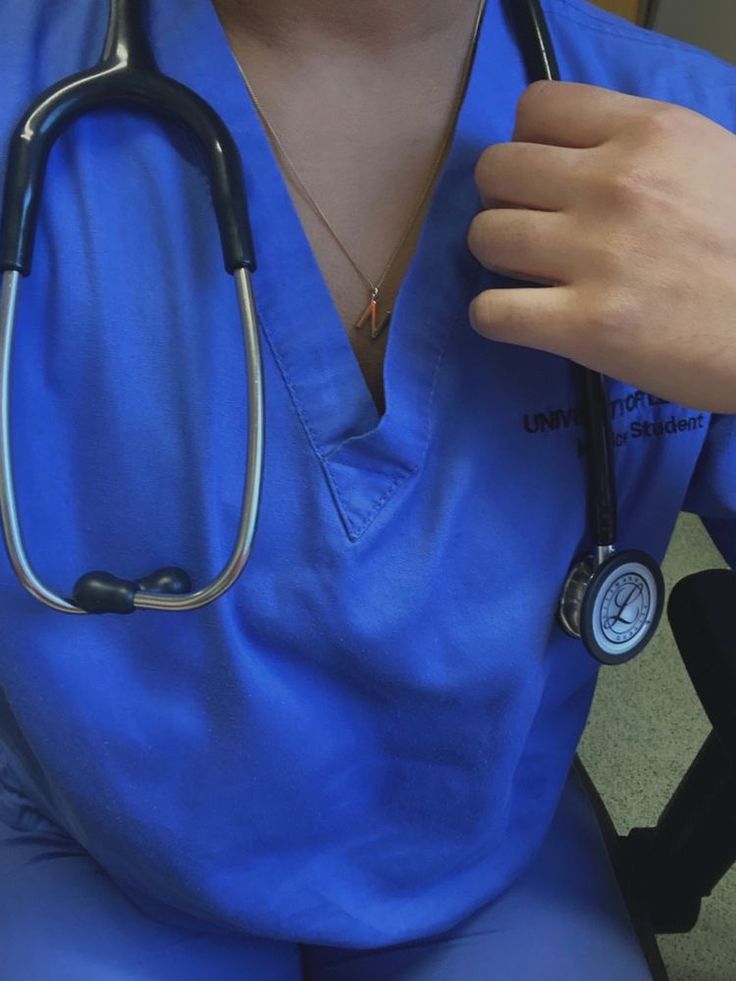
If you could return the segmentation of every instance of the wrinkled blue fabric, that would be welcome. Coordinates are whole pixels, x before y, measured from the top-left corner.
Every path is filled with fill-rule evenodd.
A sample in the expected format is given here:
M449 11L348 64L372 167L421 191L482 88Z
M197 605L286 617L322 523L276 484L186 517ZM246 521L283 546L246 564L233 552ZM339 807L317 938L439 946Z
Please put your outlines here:
M551 822L588 710L597 674L594 662L554 621L560 589L572 559L592 545L586 522L586 472L573 371L562 358L481 339L468 327L467 304L484 287L510 285L482 268L466 249L467 228L480 206L472 171L485 146L511 138L516 104L526 84L521 57L498 0L489 1L456 132L392 318L385 368L387 412L379 418L277 164L209 0L151 0L149 30L161 69L196 89L223 116L242 152L259 267L253 281L264 338L267 432L263 501L251 560L237 586L213 606L190 614L138 613L129 617L69 617L48 610L21 591L3 554L0 560L0 731L4 752L55 821L122 886L200 920L269 938L367 948L412 940L449 927L501 894L532 861ZM79 120L59 139L49 163L32 278L21 287L15 360L14 437L20 515L30 556L42 578L64 593L91 567L131 577L166 564L183 564L200 584L220 569L236 533L246 452L244 368L234 291L225 274L202 165L182 131L122 110L102 110ZM683 505L710 517L721 547L734 556L734 421L663 403L611 381L622 548L643 548L661 559ZM705 53L626 25L579 0L545 2L563 77L686 105L734 129L736 70ZM15 6L0 35L0 142L4 145L21 110L46 85L97 60L105 27L105 3L28 0Z
M221 929L153 904L144 895L123 893L90 856L27 797L17 774L0 767L0 972L4 981L199 981L212 978L222 981L449 981L562 981L650 981L651 977L611 870L593 807L573 772L540 850L519 878L502 894L444 933L399 945L358 950L274 940Z

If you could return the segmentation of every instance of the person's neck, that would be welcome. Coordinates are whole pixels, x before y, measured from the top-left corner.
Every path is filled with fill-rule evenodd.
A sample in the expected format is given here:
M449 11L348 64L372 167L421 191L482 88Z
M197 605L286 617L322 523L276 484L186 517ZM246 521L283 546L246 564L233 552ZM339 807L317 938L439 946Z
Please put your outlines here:
M454 23L467 18L467 8L475 11L480 0L212 0L229 33L242 36L246 34L266 45L282 50L333 50L337 47L363 48L377 50L388 45L394 48L417 43L452 32Z

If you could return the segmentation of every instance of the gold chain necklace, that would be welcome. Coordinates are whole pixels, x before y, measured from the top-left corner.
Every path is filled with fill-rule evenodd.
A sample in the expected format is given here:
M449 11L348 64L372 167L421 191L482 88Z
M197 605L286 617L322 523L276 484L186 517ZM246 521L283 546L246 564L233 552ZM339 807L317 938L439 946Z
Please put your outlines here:
M407 228L393 252L379 278L375 283L363 273L346 247L340 240L320 207L306 188L284 147L266 116L236 55L235 59L246 87L264 125L294 181L306 200L330 234L355 271L366 284L369 290L369 301L353 326L357 331L370 322L370 335L373 340L379 337L388 325L392 311L388 310L379 322L378 317L378 306L380 290L389 271L407 239L434 183L435 177L453 134L467 84L474 55L481 21L487 0L481 0L475 19L473 31L465 61L460 89L446 135L431 168L429 180L412 214Z

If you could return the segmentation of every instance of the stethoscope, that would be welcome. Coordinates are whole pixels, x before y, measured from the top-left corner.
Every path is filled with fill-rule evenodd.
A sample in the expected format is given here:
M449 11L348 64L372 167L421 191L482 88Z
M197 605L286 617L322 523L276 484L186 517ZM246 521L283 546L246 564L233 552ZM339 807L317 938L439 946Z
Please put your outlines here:
M38 600L57 611L77 614L110 612L129 613L137 609L192 610L214 601L233 585L249 560L259 506L264 446L264 403L260 344L250 275L256 268L240 158L235 143L221 119L199 95L159 71L143 25L140 0L111 0L109 23L101 59L91 70L72 75L46 90L24 114L11 139L0 229L0 362L0 508L8 557L20 582ZM230 556L217 578L193 592L189 575L178 567L167 567L133 581L99 571L87 573L76 582L70 599L57 594L38 578L26 555L19 523L13 479L9 413L10 365L20 277L29 275L36 223L47 158L57 135L76 117L103 104L121 104L179 120L196 136L206 158L226 270L234 278L244 339L248 400L248 454L238 534ZM617 664L630 659L646 645L661 617L664 592L662 574L655 560L640 550L615 551L617 509L610 415L603 376L579 367L587 443L589 520L595 544L592 552L574 563L564 584L558 610L559 623L570 636L581 639L590 653L602 663ZM558 79L560 74L540 0L510 1L508 7L532 79Z

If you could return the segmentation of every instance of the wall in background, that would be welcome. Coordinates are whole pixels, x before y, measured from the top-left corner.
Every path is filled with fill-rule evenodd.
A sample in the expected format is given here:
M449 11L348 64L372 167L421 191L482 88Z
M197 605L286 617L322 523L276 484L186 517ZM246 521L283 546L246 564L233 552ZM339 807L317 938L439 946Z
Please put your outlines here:
M637 22L641 22L642 8L646 5L639 0L592 0L597 5L609 11Z
M708 50L722 58L736 63L736 0L592 0L597 6L635 22L649 26L658 31Z
M732 0L658 0L653 21L654 29L707 49L723 58L736 63L736 3Z

